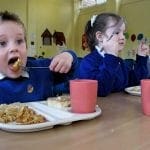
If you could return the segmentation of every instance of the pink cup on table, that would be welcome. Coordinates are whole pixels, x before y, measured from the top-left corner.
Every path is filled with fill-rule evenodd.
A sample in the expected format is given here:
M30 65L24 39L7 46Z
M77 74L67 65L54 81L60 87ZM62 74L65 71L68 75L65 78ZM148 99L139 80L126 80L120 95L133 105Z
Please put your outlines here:
M146 115L150 115L150 79L144 79L142 80L141 81L141 98L143 113Z
M98 84L97 80L80 79L75 79L77 80L71 80L70 83L70 90L71 106L72 112L79 113L91 113L95 111L96 104L97 100L97 94Z

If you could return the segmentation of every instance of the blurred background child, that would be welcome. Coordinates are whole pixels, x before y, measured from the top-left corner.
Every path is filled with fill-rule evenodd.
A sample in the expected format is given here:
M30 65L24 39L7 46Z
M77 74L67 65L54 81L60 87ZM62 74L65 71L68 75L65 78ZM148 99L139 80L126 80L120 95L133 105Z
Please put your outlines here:
M127 65L123 59L119 57L119 51L123 50L126 40L124 35L125 29L125 22L122 17L116 14L112 13L103 13L98 15L93 16L87 23L85 29L85 33L87 40L88 45L91 53L84 57L80 65L79 74L79 78L93 79L98 80L98 96L107 96L109 93L123 91L126 87L131 86L139 85L141 79L146 78L148 73L147 66L147 56L149 49L148 45L142 42L138 45L136 59L134 66L132 68Z

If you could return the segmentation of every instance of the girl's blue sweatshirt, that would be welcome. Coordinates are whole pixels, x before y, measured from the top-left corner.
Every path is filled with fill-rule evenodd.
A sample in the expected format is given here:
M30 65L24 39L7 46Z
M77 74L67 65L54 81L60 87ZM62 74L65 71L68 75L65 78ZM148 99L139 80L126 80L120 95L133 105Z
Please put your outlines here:
M132 67L128 65L125 60L124 60L119 57L114 56L110 54L105 54L104 57L98 53L96 49L84 57L80 63L80 67L79 69L78 76L79 78L88 79L93 79L98 81L98 96L107 96L109 93L114 92L118 92L123 91L126 87L138 85L140 84L140 80L147 77L148 72L147 67L147 57L136 55L136 60Z

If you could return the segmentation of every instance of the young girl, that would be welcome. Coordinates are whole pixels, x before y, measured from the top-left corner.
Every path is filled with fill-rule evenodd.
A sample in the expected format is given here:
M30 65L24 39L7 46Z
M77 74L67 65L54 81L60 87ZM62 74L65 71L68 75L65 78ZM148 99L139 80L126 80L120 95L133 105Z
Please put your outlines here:
M44 100L51 96L55 96L64 92L68 92L68 80L73 79L75 74L77 61L77 57L73 51L66 51L59 54L52 59L38 59L36 60L27 58L26 35L24 25L20 19L14 14L10 13L6 11L7 12L0 12L0 104L3 103L23 102L32 101ZM43 66L45 68L39 68Z
M118 53L123 49L126 41L125 38L124 34L125 30L125 23L123 19L123 18L118 15L111 13L103 13L96 16L94 16L88 21L85 29L85 33L87 38L87 42L90 49L91 53L84 57L80 65L79 74L79 78L85 78L98 80L98 96L107 96L109 93L114 92L118 92L124 90L126 87L131 86L138 85L140 82L140 80L147 77L147 56L146 56L149 50L149 46L144 44L146 43L140 43L140 45L138 46L135 66L131 69L126 64L122 59L118 57Z

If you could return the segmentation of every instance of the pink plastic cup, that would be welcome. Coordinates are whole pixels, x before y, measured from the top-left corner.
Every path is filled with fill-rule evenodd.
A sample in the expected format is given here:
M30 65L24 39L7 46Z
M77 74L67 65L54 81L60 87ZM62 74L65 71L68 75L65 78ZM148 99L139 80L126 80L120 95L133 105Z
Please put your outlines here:
M77 80L71 80L70 83L70 90L71 106L72 112L79 113L91 113L95 111L96 104L97 100L97 94L98 84L97 80L80 79L75 79Z
M144 114L150 116L150 79L144 79L142 80L141 81L141 95L142 109Z

